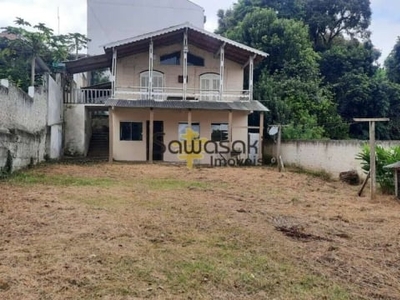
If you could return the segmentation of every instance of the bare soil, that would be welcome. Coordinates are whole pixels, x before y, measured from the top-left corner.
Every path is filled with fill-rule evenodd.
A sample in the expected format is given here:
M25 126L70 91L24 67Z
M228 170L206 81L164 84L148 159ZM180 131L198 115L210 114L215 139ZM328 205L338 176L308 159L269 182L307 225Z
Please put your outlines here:
M0 183L0 299L258 299L400 299L400 206L393 196L378 195L377 200L371 202L368 197L357 197L357 188L337 181L325 181L318 177L290 172L280 173L270 168L201 168L189 170L182 166L165 165L107 164L100 163L84 165L63 164L42 166L18 174Z

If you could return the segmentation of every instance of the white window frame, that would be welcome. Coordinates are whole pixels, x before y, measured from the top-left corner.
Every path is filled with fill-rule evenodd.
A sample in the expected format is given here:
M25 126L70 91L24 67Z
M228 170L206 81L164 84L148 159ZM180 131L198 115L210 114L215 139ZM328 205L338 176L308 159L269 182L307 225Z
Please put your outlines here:
M201 75L200 76L200 99L204 101L214 101L219 100L220 96L219 92L220 84L220 75L216 73L206 73ZM205 86L205 81L208 81L207 86Z
M164 78L164 74L158 71L153 71L153 89L152 93L154 101L155 100L164 100L164 84L165 80ZM140 85L141 99L146 100L150 99L149 98L149 92L148 88L149 78L149 71L145 71L141 73L140 74ZM161 80L161 88L159 85L159 80ZM146 80L145 82L143 81Z

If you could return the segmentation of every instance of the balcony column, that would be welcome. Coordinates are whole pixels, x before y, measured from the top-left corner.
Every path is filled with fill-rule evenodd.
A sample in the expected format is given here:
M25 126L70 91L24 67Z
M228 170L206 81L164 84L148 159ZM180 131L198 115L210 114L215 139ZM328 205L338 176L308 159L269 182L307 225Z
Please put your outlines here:
M112 82L112 97L115 98L116 85L116 81L117 65L117 49L113 48L112 66L111 70L112 76L111 80Z
M187 98L187 89L188 69L188 35L187 28L184 33L183 46L183 100L185 101Z
M192 124L192 113L191 109L188 109L188 127L191 128Z
M109 163L112 163L113 161L113 152L114 134L114 122L113 111L114 113L113 107L109 107Z
M263 159L263 141L264 123L264 112L260 112L260 118L259 135L259 151L258 155L259 159Z
M154 130L154 112L153 108L150 108L149 126L149 162L153 163L153 148L154 134L153 136Z
M223 100L224 86L224 76L225 58L224 52L225 42L221 47L219 51L220 57L220 81L219 94L219 98L221 102Z
M253 100L254 82L254 62L255 54L254 56L250 56L249 61L249 100Z
M228 136L229 146L231 149L233 142L233 114L232 110L229 110L228 123Z
M153 78L154 60L154 49L153 40L151 40L149 46L149 71L148 69L149 74L148 91L148 99L150 99L150 101L153 97L152 92L153 94Z

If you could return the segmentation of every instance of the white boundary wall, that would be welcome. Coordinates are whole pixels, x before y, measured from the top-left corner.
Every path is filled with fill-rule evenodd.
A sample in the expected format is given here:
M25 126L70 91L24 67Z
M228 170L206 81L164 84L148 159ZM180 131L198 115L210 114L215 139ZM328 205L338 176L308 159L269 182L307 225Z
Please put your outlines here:
M356 155L362 151L362 147L369 141L349 140L331 140L327 141L319 140L302 140L298 141L286 141L282 143L281 150L281 155L285 165L291 164L303 167L304 168L314 170L324 170L335 176L338 176L340 172L352 170L356 170L361 176L363 173L361 166L360 161L356 159ZM265 152L266 156L276 156L276 144L269 144L265 146ZM400 145L400 141L377 141L376 144L385 147Z

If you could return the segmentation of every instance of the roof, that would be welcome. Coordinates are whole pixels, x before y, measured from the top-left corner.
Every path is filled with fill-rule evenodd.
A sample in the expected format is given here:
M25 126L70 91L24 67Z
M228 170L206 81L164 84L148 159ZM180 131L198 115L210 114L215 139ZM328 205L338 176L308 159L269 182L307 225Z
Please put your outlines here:
M217 34L212 33L188 23L178 25L134 37L107 44L103 46L106 52L107 53L111 53L113 48L117 49L119 58L137 53L147 52L149 47L148 46L151 39L155 47L160 46L164 46L183 42L183 35L184 31L187 31L189 45L193 45L199 48L210 52L217 53L221 46L225 44L225 58L241 64L245 64L251 55L255 56L255 60L259 61L268 56L268 54L264 52L234 41Z
M384 168L389 169L400 169L400 161L386 166L384 166Z
M149 108L172 109L182 109L205 110L224 110L247 111L269 111L265 106L258 101L253 100L248 102L223 102L201 101L194 101L172 100L163 101L147 100L130 100L114 99L110 99L105 102L105 106L117 107L130 108Z
M110 55L106 54L102 54L102 55L91 56L83 58L77 60L69 61L65 62L66 70L67 72L72 74L85 72L98 70L107 68L111 68L112 57Z

